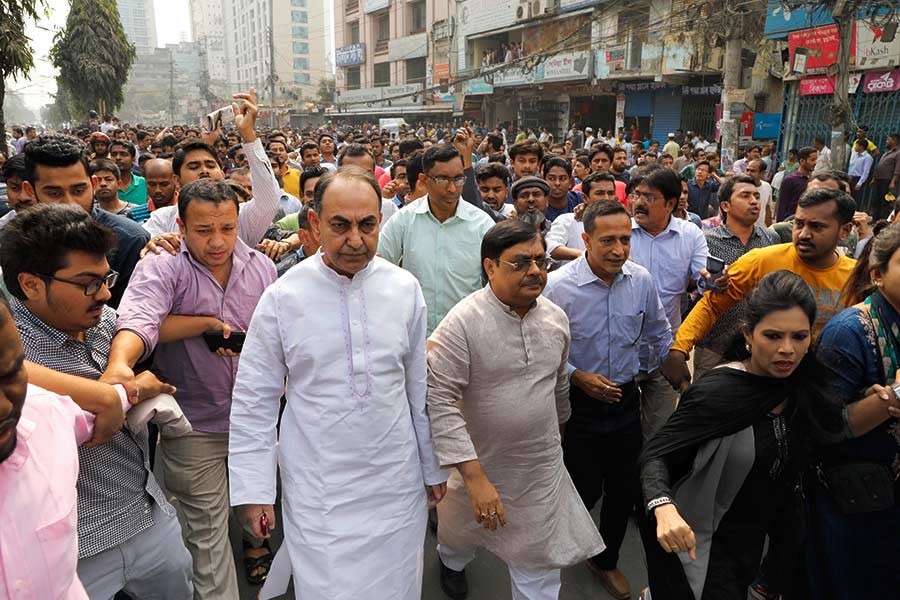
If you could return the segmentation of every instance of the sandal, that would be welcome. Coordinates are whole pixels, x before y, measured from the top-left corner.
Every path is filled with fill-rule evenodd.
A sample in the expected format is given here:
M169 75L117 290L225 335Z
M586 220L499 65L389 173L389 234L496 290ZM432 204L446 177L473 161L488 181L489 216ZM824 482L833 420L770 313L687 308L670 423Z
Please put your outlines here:
M260 585L265 582L274 556L269 545L269 541L265 540L260 548L268 549L268 553L258 557L248 557L245 551L256 549L246 541L243 541L244 556L243 561L246 579L250 585Z

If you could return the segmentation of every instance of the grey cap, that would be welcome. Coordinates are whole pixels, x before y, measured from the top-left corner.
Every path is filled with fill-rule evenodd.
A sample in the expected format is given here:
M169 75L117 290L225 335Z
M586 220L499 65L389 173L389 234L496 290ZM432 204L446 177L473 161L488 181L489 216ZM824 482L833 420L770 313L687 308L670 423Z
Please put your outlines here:
M511 197L516 200L519 192L524 189L536 187L542 190L545 195L549 195L549 186L545 180L535 176L528 176L517 180L513 183L510 189Z

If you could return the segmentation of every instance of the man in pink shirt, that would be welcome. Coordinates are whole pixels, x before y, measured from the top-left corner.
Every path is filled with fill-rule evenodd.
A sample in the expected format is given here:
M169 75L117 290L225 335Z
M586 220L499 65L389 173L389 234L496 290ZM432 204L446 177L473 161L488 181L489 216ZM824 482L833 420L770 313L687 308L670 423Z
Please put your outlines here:
M93 438L94 415L83 411L71 399L28 384L23 348L8 306L0 295L0 518L5 524L0 530L0 598L15 600L38 600L51 599L80 600L89 598L76 574L78 555L76 484L79 473L78 446ZM124 388L117 386L124 413L130 407ZM160 390L147 390L155 395Z

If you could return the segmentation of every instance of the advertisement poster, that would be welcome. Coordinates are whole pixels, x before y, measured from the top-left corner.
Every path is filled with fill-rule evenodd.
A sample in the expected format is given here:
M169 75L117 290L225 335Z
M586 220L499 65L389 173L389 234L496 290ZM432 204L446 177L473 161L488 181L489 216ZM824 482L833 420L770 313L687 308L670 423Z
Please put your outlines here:
M863 82L863 91L867 93L893 92L900 90L900 68L886 73L875 73L867 74Z
M839 37L837 24L793 32L789 34L789 63L794 71L810 74L820 74L825 73L828 67L836 63L838 57ZM853 60L855 42L855 29L854 38L851 48L851 65ZM798 53L801 58L797 59Z
M625 117L625 110L626 96L623 94L616 95L615 127L615 131L617 132L624 127Z
M888 69L900 66L900 36L896 35L890 43L882 41L884 30L870 22L861 20L857 22L856 33L857 38L856 49L856 65L858 69Z

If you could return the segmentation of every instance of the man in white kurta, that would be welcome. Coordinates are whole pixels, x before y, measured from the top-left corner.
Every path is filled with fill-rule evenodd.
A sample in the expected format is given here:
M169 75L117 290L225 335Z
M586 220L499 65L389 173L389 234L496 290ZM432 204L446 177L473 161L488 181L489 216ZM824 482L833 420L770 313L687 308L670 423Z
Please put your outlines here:
M229 460L231 500L245 526L255 530L263 510L271 523L276 490L276 458L281 465L285 542L278 554L288 552L297 598L420 600L421 593L423 546L427 515L426 484L437 501L442 497L445 478L433 453L426 409L426 308L420 287L412 275L376 256L380 195L372 175L354 167L344 167L320 180L310 222L321 234L322 250L292 269L262 296L249 328L233 396ZM287 400L276 445L279 399L284 392ZM272 582L284 557L277 555L268 579Z
M435 448L442 467L455 467L449 481L447 496L438 507L439 521L438 539L442 589L452 598L464 598L468 588L462 570L474 557L476 547L485 547L509 565L513 600L556 600L560 589L560 569L582 561L604 550L603 542L563 463L560 430L570 415L567 361L570 342L569 325L564 312L540 294L547 278L546 246L533 227L513 220L497 224L484 237L481 253L490 284L461 301L451 310L429 339L428 408Z

